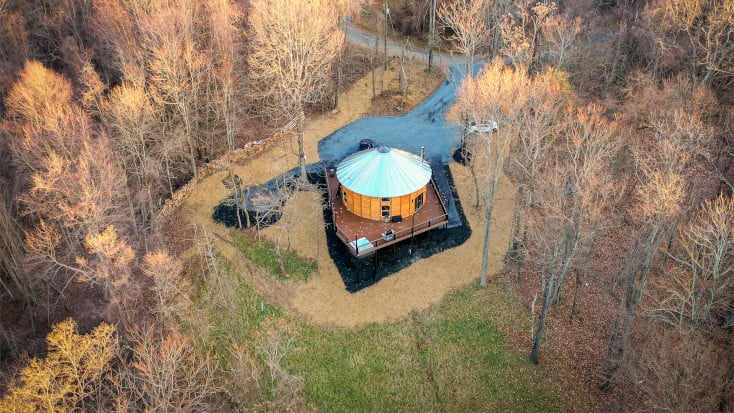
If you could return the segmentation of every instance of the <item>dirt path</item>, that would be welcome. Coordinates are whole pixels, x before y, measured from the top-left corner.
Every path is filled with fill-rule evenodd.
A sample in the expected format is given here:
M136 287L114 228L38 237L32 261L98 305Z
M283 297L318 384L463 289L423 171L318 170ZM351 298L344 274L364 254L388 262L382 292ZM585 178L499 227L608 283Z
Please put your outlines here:
M378 283L353 294L347 292L335 265L330 259L325 240L323 216L320 209L320 198L314 194L302 193L289 203L285 216L278 224L262 232L264 236L273 240L285 225L288 229L290 245L302 255L318 260L319 272L307 281L291 282L279 282L251 264L230 244L221 240L231 238L229 229L212 221L211 216L214 207L228 194L221 182L224 172L213 175L199 183L183 205L182 215L203 226L214 235L217 247L236 265L248 282L270 302L290 313L298 315L313 323L344 327L353 327L405 318L413 311L421 310L439 302L449 293L479 279L482 240L480 212L474 206L473 190L468 170L461 165L451 164L453 178L468 221L473 231L469 240L463 245L415 262L411 266L382 280ZM339 128L363 116L371 105L371 76L367 75L356 83L343 97L341 112L322 116L307 123L305 143L307 162L318 161L317 142ZM235 167L235 172L247 183L262 183L296 166L297 162L295 140L285 141L255 158ZM502 258L507 247L514 199L514 191L507 179L501 179L492 233L493 237L489 265L493 273L502 269ZM394 70L390 81L396 82Z

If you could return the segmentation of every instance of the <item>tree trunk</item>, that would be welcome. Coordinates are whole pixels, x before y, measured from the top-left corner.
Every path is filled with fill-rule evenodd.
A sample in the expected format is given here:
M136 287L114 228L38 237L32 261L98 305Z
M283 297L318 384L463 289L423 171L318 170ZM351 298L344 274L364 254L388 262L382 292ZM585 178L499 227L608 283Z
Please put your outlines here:
M539 353L546 320L552 300L552 293L555 282L556 269L555 268L555 260L558 254L558 244L554 248L554 252L550 267L550 277L544 289L543 304L540 318L531 353L531 359L536 365L539 361Z
M242 202L244 215L245 215L246 223L246 228L250 228L252 226L249 214L249 210L247 208L247 202L249 198L249 185L248 188L247 192L243 196ZM241 190L239 194L242 194Z
M377 63L374 61L372 63L372 96L373 102L376 98L376 67L374 63ZM374 60L378 59L377 58L378 54L378 39L379 38L375 37L375 53Z
M384 14L385 12L384 21L384 57L383 72L386 72L387 68L387 36L388 26L389 10L387 0L384 0Z
M485 205L485 213L484 220L485 218L484 234L483 249L481 269L480 284L481 287L486 287L487 282L488 262L488 256L490 240L490 219L491 215L490 208ZM485 195L485 203L488 202L486 194Z
M473 179L475 191L476 207L479 208L480 206L480 194L478 184L478 180L477 176L476 171L473 166L473 165L470 164L470 171Z
M624 311L615 319L608 344L607 354L604 362L602 388L608 388L612 386L618 369L624 357L627 342L633 326L637 313L640 301L645 290L653 260L656 256L663 236L662 224L657 224L651 228L642 248L644 248L642 261L635 267L633 258L625 287L624 304ZM632 253L637 255L640 251L635 249Z
M170 163L168 154L166 153L164 156L165 165L166 169L166 174L168 185L169 193L172 199L174 192L170 167Z
M436 0L430 0L429 11L429 42L428 65L428 71L430 72L432 68L433 60L433 51L435 47L435 33L436 11Z
M191 124L191 120L189 119L188 108L182 103L181 109L184 125L185 135L189 148L189 158L191 163L193 178L193 182L196 183L198 179L198 173L196 165L196 147L192 135Z
M401 53L400 67L399 76L399 85L401 96L401 110L404 106L408 91L408 78L407 73L405 69L404 63L405 59L405 46L403 46Z
M297 121L296 119L298 146L299 158L298 160L300 172L300 181L305 183L307 181L307 177L306 162L304 144L304 130L305 116L302 108L299 108L297 114Z
M524 247L526 244L527 231L522 228L527 218L521 218L522 212L527 210L523 206L523 196L526 188L522 184L518 187L513 215L513 223L510 240L510 244L508 247L509 254L506 263L509 275L509 266L513 265L515 274L514 279L515 284L519 286L520 275L524 257Z
M341 97L340 94L342 86L343 76L343 60L344 48L343 45L339 52L337 58L337 74L335 90L334 99L334 105L333 109L338 110L340 106L341 100L340 102ZM341 19L340 25L346 38L346 17Z
M466 76L470 78L473 78L473 63L474 59L472 54L468 52L467 52L465 56L466 64Z
M552 293L551 301L557 305L560 305L560 296L561 288L565 279L565 277L569 270L571 262L572 262L577 252L579 240L577 230L574 228L571 233L566 235L564 241L564 252L559 271L557 282Z
M533 344L531 355L531 360L537 365L539 361L539 353L546 320L548 312L550 306L549 293L547 287L544 293L542 310L538 325L538 330L537 330Z
M489 247L490 249L491 221L492 215L496 200L497 186L500 172L501 172L503 160L500 148L496 146L495 150L494 169L490 175L489 164L486 173L484 197L484 214L485 224L482 263L480 281L480 286L485 288L487 280ZM491 143L492 132L490 132L488 138Z
M22 241L16 229L17 227L10 214L4 202L0 199L0 273L7 275L22 296L29 298L32 296L27 289L25 284L22 280L22 276L19 264ZM10 289L6 287L7 293L12 297L14 297Z
M228 163L229 175L235 190L234 196L235 200L235 205L238 227L238 229L242 229L242 221L240 216L240 212L242 209L240 206L240 202L242 198L242 192L239 180L235 179L232 168L230 156L231 151L227 155L228 159Z

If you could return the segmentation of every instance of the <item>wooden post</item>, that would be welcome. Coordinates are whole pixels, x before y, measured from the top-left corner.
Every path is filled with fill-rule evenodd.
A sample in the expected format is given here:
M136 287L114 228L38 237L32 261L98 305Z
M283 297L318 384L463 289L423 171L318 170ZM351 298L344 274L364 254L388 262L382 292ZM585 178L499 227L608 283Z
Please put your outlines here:
M374 251L373 254L373 269L372 280L375 281L377 276L377 251Z

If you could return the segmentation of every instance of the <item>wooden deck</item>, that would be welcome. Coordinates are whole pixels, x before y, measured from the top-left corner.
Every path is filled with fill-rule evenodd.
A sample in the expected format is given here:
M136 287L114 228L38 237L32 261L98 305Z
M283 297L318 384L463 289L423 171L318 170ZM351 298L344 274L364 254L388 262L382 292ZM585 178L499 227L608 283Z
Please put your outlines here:
M389 222L369 220L358 216L348 211L337 193L339 184L337 178L326 173L326 179L330 206L337 237L348 246L349 251L356 257L364 257L372 254L377 250L430 230L443 227L448 223L448 216L445 207L447 200L437 189L432 179L426 192L426 201L422 208L413 216L405 218L400 222ZM383 236L387 231L392 231L392 236Z

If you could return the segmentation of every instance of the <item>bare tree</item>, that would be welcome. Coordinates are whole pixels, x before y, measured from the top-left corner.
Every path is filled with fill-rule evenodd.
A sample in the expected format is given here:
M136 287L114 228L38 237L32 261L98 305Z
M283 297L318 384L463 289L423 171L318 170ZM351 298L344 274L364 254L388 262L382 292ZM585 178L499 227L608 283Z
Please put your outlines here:
M683 333L690 330L697 331L706 326L716 324L725 316L731 301L734 283L734 199L723 195L712 201L706 201L695 218L681 229L676 248L667 255L673 259L665 274L654 282L648 295L652 299L646 305L645 313L653 320L663 322Z
M500 24L500 30L504 46L500 51L511 59L514 66L521 63L529 68L535 68L537 61L542 34L542 29L545 21L557 12L557 4L553 2L536 2L523 0L516 3L514 11L506 14Z
M197 174L196 165L202 159L206 160L217 150L226 145L216 139L221 136L231 141L236 133L237 125L233 101L241 86L243 67L238 61L243 30L236 25L242 15L234 3L216 0L169 0L150 3L109 0L95 8L95 19L89 23L90 31L102 39L94 45L98 54L105 57L105 71L114 78L121 77L126 92L145 91L146 106L152 108L154 132L145 136L146 152L154 162L150 169L161 169L167 175L169 191L183 179ZM112 96L107 109L114 112L116 104L122 104L121 96ZM117 112L130 110L124 104Z
M489 41L490 28L487 27L486 20L488 11L491 4L491 0L454 0L442 2L438 12L438 17L445 26L451 29L453 34L448 40L454 43L457 50L465 56L466 64L465 68L467 76L473 76L474 68L474 58L479 48Z
M533 70L541 66L549 64L557 69L561 69L576 38L583 28L581 17L572 18L562 15L556 2L548 1L539 2L522 0L515 2L515 7L503 15L498 29L504 44L500 51L508 57L515 64L522 63Z
M104 134L96 132L90 119L71 101L71 87L66 79L36 62L29 62L6 100L14 127L11 144L19 179L27 186L27 190L18 196L21 212L36 224L26 231L27 262L39 265L29 268L35 275L35 282L40 282L63 297L63 291L74 276L84 273L74 262L75 256L85 251L82 244L85 237L93 236L110 224L124 232L130 226L131 218L126 204L127 192L123 174Z
M216 381L216 371L208 355L200 353L188 336L176 330L164 331L155 326L144 326L130 332L132 356L131 369L127 372L128 380L131 384L133 406L140 410L161 411L208 411L215 408L212 396L221 390Z
M318 185L310 184L306 184L300 182L286 182L278 188L278 201L277 205L273 205L276 209L271 212L280 217L277 236L275 240L275 251L277 259L281 268L281 273L288 278L288 269L292 268L292 264L286 260L291 248L291 236L294 226L303 221L310 221L315 219L314 213L322 211L321 206L321 202L323 191ZM298 196L306 196L306 194L316 194L318 201L310 201L308 206L302 209L297 207L293 204ZM317 243L316 247L318 252L321 231L317 233ZM282 254L284 249L286 255Z
M549 56L554 56L555 60L554 67L559 70L563 68L566 60L576 38L583 29L583 22L581 17L571 18L555 13L544 19L541 24L541 28L548 52Z
M622 297L620 301L620 308L614 320L609 339L604 364L604 378L601 387L609 387L613 385L620 365L625 356L625 352L634 321L637 315L640 302L646 290L651 271L663 243L669 240L676 227L678 218L686 195L684 181L680 174L673 168L661 169L645 163L641 164L640 207L642 217L635 244L629 253L620 275L623 285ZM675 162L666 162L669 168L679 164Z
M78 256L77 261L85 270L80 276L81 279L102 285L105 296L116 308L123 326L127 326L129 322L126 303L135 293L131 280L132 270L132 263L135 258L135 254L133 250L124 240L119 238L116 228L111 225L100 233L88 236L85 240L85 244L90 254L94 254L95 258L92 262Z
M0 285L4 291L13 299L15 292L26 299L33 300L35 299L29 288L29 283L21 267L23 250L22 245L22 240L18 226L11 214L5 202L0 198L0 275ZM0 193L2 193L2 185L0 185Z
M344 41L339 49L336 61L336 83L334 86L334 109L339 110L341 103L341 91L343 87L343 73L345 44ZM346 37L348 19L350 14L358 10L359 5L357 1L353 0L335 0L336 8L338 12L338 17L340 29Z
M148 55L145 42L140 40L145 39L140 25L150 11L149 5L139 1L108 0L93 3L92 17L86 22L88 32L96 40L89 45L95 50L104 77L110 80L119 79L137 88L145 87Z
M560 302L560 294L564 279L570 269L575 269L576 277L576 288L572 309L572 314L579 310L588 266L600 231L610 223L607 217L614 202L616 190L612 173L612 164L619 150L618 139L618 126L604 117L604 107L591 105L576 110L564 129L565 141L564 155L568 162L567 175L563 193L568 199L566 210L567 221L570 225L571 232L570 236L577 247L567 258L563 264L553 296L556 303ZM581 255L580 260L576 259L575 254Z
M158 300L157 311L161 318L164 325L172 325L177 317L188 313L191 305L189 295L191 291L190 285L186 278L182 276L183 268L183 264L178 260L162 250L159 250L146 254L143 265L143 272L153 279L153 284L152 289L156 294Z
M158 133L158 121L153 104L142 86L138 87L131 84L124 84L114 88L102 105L102 121L117 153L121 155L136 209L141 218L140 226L147 227L160 198L166 192L165 177L168 182L167 188L172 192L172 178L169 172L165 175L162 158L169 154L160 150L160 142L155 137Z
M518 137L513 146L510 156L511 162L508 169L518 184L518 188L511 239L510 252L516 264L515 270L518 278L521 270L524 246L528 243L527 234L527 226L536 188L541 181L539 175L546 160L547 152L553 148L561 137L567 106L572 95L570 86L565 78L556 72L547 70L529 78L527 98L519 113L517 120Z
M241 408L246 408L259 402L261 387L261 379L263 371L262 363L252 355L252 351L245 345L233 344L230 348L230 353L232 357L228 365L225 369L227 382L223 389L228 395L231 401L237 406Z
M428 55L428 61L427 65L428 71L431 71L433 62L433 52L436 47L436 27L435 29L436 22L437 4L437 0L428 0L429 4L429 35L428 44L429 48Z
M525 72L506 68L501 59L495 59L481 72L477 78L467 77L461 87L460 96L460 104L468 115L477 121L476 150L472 155L482 159L480 168L484 177L482 200L484 220L484 240L482 265L480 273L480 286L486 287L487 277L492 213L495 205L497 186L502 170L505 157L515 130L513 125L507 120L516 118L517 110L522 104L526 88L522 86L526 81ZM502 125L499 129L495 129L493 121ZM480 125L484 121L485 126Z
M209 0L209 26L212 30L213 38L212 43L216 47L215 60L211 65L216 69L215 84L218 92L216 101L217 105L217 113L223 118L226 134L225 133L229 157L234 149L234 140L237 133L235 118L238 114L236 102L236 98L242 91L242 72L238 69L241 64L238 57L241 51L242 45L241 33L236 26L242 20L242 14L228 0Z
M28 24L27 19L21 11L18 3L7 0L0 0L0 18L4 22L0 27L0 41L4 46L0 51L0 95L6 96L9 90L16 78L18 73L23 69L25 62L34 58L34 54L28 30Z
M569 237L564 237L565 217L563 209L563 199L557 195L563 184L560 174L551 173L544 177L543 185L538 185L534 193L538 195L545 191L544 201L537 203L542 206L542 211L532 215L527 224L530 239L533 247L528 254L538 263L541 283L538 291L535 296L531 309L533 318L531 359L535 364L539 362L541 344L555 289L558 284L559 273L563 268L564 261L575 249L576 245L567 243ZM537 326L534 325L535 305L538 295L542 297L541 311Z
M543 300L538 327L534 338L531 358L537 364L546 320L551 304L560 302L561 290L566 276L574 268L577 275L574 308L578 308L584 283L586 262L580 262L579 258L581 250L585 250L587 263L595 244L596 236L605 221L604 217L614 192L611 175L611 161L616 154L615 135L615 125L603 118L603 108L596 106L579 108L564 120L563 138L551 157L546 160L545 169L533 194L536 198L533 214L534 223L531 232L534 247L538 250L535 260L541 264L541 289Z
M294 2L286 0L257 0L252 2L249 17L249 23L251 32L252 50L248 57L251 79L256 82L265 102L282 115L295 120L298 143L298 155L301 180L306 181L306 164L304 144L305 108L307 104L319 101L324 95L325 87L329 82L328 76L331 72L330 68L344 41L344 33L339 30L339 16L332 0L317 0L305 2Z
M717 345L702 334L682 333L673 328L660 324L654 324L647 327L633 347L630 347L628 360L622 367L625 383L635 391L628 397L629 405L621 404L620 410L628 411L640 408L651 411L670 411L703 412L719 411L726 404L727 394L727 365L723 361L727 359L727 350Z
M270 375L273 409L281 411L298 411L304 409L304 401L301 394L303 386L303 378L289 373L285 368L283 361L295 348L295 335L290 327L282 318L275 320L268 320L264 323L263 328L258 334L256 346L265 359Z
M20 371L19 375L10 385L5 396L0 401L0 410L9 412L22 411L53 411L92 410L104 406L109 400L112 377L113 361L119 354L119 340L114 326L102 323L88 334L80 335L75 322L71 318L55 325L47 337L48 355L44 358L34 358Z
M70 153L62 155L51 150L46 158L39 162L38 171L32 175L32 186L29 191L19 196L23 214L38 219L44 219L51 225L55 226L64 237L63 244L58 246L71 254L80 252L81 242L85 237L95 234L112 223L124 232L130 225L130 216L126 207L126 188L124 182L124 175L118 168L104 138L93 139L81 131L77 136L78 141L82 142L82 147ZM73 129L66 132L73 133Z
M172 0L153 3L151 12L142 17L141 31L150 56L147 68L152 90L151 96L159 107L169 109L163 111L165 125L164 130L170 140L182 139L188 148L187 154L190 165L190 172L197 180L197 159L202 148L198 141L207 135L200 128L204 114L199 99L203 99L207 72L206 58L198 41L198 20L201 4L192 0Z
M692 192L691 199L709 198L714 195L706 192L709 188L701 185L695 186L691 184L697 176L715 177L720 180L720 185L733 187L730 181L730 144L727 140L725 131L730 120L726 112L722 112L714 92L709 86L700 84L682 73L665 79L661 82L646 73L635 73L631 78L624 109L625 120L638 129L651 133L654 141L667 141L685 157L672 159L683 163L681 169L686 181L688 190Z
M52 147L59 154L73 153L78 147L75 140L70 139L64 132L69 130L71 126L82 128L86 125L78 125L82 117L72 104L72 90L71 83L61 75L46 68L38 61L27 62L5 100L7 118L13 121L13 138L10 142L16 168L25 176L32 174ZM41 139L39 135L45 135L46 139Z
M728 1L704 0L671 0L669 1L657 1L647 11L658 17L661 27L675 33L683 33L689 44L678 46L686 49L690 59L691 73L694 78L698 78L703 85L717 78L725 78L728 84L734 74L734 44L730 41L734 31L734 9ZM670 48L670 42L661 43L666 45Z
M214 100L216 117L223 119L227 148L228 181L232 186L234 202L239 226L241 228L240 206L243 199L240 177L234 176L232 161L232 153L235 149L235 137L239 131L237 118L243 116L243 111L237 111L237 97L243 93L243 79L245 75L241 69L240 57L243 46L242 31L238 30L237 24L241 22L243 17L242 13L226 0L210 0L208 7L210 18L209 26L213 33L212 43L218 52L214 54L215 59L210 65L215 69L214 84L217 98ZM247 220L247 226L249 226L249 214L245 213Z

